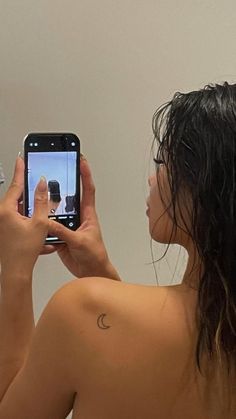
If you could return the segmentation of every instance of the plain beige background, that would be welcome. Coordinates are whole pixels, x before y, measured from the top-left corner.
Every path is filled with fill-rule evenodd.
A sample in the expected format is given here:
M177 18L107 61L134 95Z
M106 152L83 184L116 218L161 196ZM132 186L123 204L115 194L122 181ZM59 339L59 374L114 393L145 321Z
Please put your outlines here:
M11 176L14 161L22 145L22 139L26 133L34 131L73 131L80 137L83 151L91 165L97 189L97 206L105 240L111 259L125 281L152 284L156 284L151 255L145 202L148 191L147 178L154 166L150 162L150 149L152 140L151 121L153 113L158 106L171 98L175 91L187 91L199 88L210 82L235 81L236 75L236 0L98 0L9 0L0 0L0 134L1 150L0 157L8 182ZM40 258L35 269L34 290L35 313L37 319L53 292L72 277L63 267L55 255ZM186 259L185 252L174 246L170 251L169 256L156 267L161 284L180 281ZM153 245L154 258L160 257L164 251L163 246Z

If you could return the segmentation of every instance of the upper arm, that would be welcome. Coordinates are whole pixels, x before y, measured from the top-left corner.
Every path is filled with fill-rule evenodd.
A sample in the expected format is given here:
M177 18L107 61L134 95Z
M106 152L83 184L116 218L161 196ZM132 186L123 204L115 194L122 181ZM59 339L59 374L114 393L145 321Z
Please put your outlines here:
M68 304L68 292L62 288L53 297L48 304L37 324L30 348L28 356L23 366L9 387L0 404L0 419L11 419L60 419L65 418L72 409L76 388L73 372L73 351L71 347L73 344L73 333L71 333L71 320L73 304Z

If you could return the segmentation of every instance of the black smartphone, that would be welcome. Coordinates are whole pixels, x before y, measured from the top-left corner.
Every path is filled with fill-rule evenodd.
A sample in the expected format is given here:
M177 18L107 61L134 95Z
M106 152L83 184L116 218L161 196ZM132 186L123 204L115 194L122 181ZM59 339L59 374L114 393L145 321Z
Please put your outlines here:
M29 133L24 139L25 182L24 193L24 215L31 217L34 210L34 192L37 184L42 176L46 178L48 185L48 217L64 225L71 230L76 230L80 224L80 140L74 133ZM56 237L47 236L46 240L46 244L57 243L63 242Z

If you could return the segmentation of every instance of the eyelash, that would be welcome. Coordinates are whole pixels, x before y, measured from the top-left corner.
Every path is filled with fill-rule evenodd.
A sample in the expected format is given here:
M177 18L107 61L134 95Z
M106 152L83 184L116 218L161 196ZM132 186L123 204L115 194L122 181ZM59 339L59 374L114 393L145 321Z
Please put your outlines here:
M159 164L164 164L164 162L165 161L161 160L155 158L152 160L156 163L154 164L161 165Z

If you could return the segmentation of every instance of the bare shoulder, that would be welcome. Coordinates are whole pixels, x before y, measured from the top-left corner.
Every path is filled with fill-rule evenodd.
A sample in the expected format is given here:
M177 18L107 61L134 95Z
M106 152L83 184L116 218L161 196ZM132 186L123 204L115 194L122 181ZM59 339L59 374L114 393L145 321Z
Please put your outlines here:
M70 329L69 333L73 343L73 347L77 349L74 363L80 372L81 377L88 376L88 371L96 370L99 364L109 360L110 364L118 366L121 361L143 357L156 340L158 336L162 335L161 344L165 341L163 333L157 333L161 326L167 339L166 329L163 324L165 307L167 295L163 288L128 283L102 278L91 277L87 278L77 279L68 283L59 290L55 297L59 300L59 304L64 312ZM81 373L86 364L86 372ZM174 306L173 301L171 305L172 312ZM161 345L156 342L156 347ZM96 357L93 356L96 351Z
M114 292L118 292L122 289L126 288L126 284L124 282L112 280L107 278L99 277L87 277L85 278L75 279L65 284L54 294L53 299L63 302L73 308L80 309L85 311L91 309L95 306L102 302L108 296L110 292L110 298Z
M59 290L55 297L59 299L61 308L64 312L70 327L70 332L78 348L84 348L87 356L89 352L87 346L91 345L109 355L109 348L115 345L121 349L125 342L126 357L134 353L133 344L137 345L144 350L154 344L159 352L164 347L173 347L177 340L183 340L188 332L184 324L193 320L194 307L190 306L190 315L192 319L186 321L188 298L171 287L160 287L127 283L103 278L92 277L88 278L77 279L68 283ZM82 359L83 353L78 351L78 356Z
M191 294L181 290L179 287L161 287L128 283L99 277L90 277L88 278L76 279L66 284L55 294L53 298L60 301L60 304L65 308L67 315L77 312L76 320L80 321L79 313L83 318L83 322L91 316L98 316L104 313L114 320L119 318L119 321L134 322L138 324L143 319L147 320L147 324L154 322L156 327L158 323L163 323L164 319L171 318L181 319L188 312L188 305L190 308L190 316L194 311L193 298Z
M53 298L60 300L64 306L69 305L72 309L83 310L84 314L91 312L99 312L100 309L105 309L113 312L113 315L118 310L119 314L125 316L132 313L132 311L144 312L147 308L146 303L150 309L152 305L155 309L155 314L162 311L166 303L168 298L175 299L174 293L170 297L168 287L160 287L129 283L100 277L89 277L87 278L76 279L67 283L55 294Z
M59 290L55 296L64 314L68 328L64 345L70 345L70 374L78 395L75 401L74 410L83 417L140 417L147 415L151 418L160 413L160 417L188 417L195 408L197 418L202 417L206 408L205 401L199 399L199 388L204 396L208 384L200 377L196 376L195 353L196 334L195 319L196 294L183 287L161 287L133 284L101 278L84 278L71 281ZM176 404L173 412L168 410L174 400ZM213 405L217 406L217 398L213 396ZM114 405L118 410L114 416ZM106 414L103 412L106 405ZM210 417L219 417L214 414Z

